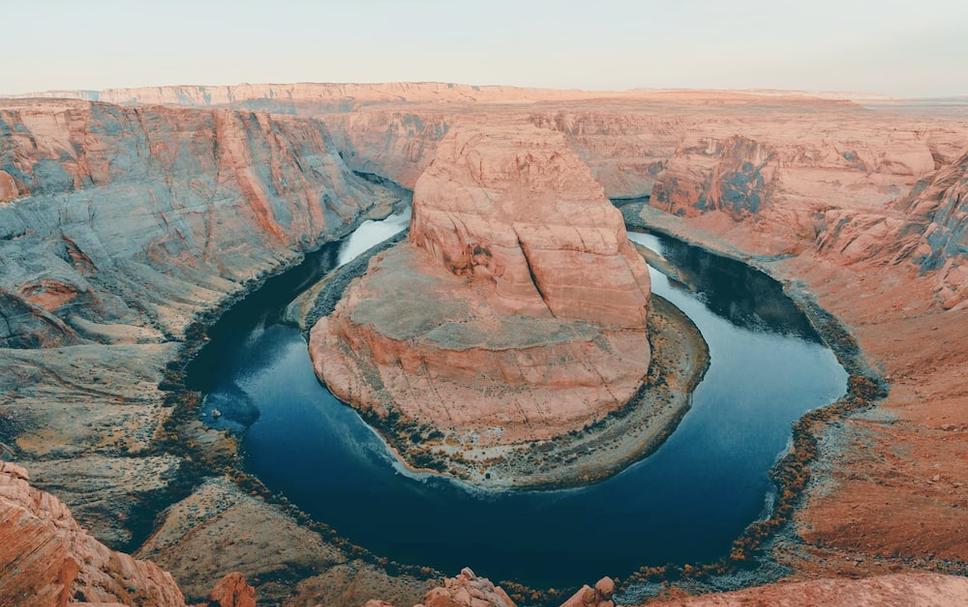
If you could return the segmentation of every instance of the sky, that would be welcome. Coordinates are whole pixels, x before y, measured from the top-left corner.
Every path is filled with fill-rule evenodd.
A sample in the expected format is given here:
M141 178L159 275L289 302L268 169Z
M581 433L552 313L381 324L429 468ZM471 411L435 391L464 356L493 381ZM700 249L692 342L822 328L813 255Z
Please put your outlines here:
M165 84L232 84L244 82L351 82L430 81L589 89L668 88L764 88L864 92L900 97L968 95L968 0L744 0L722 1L678 0L438 0L272 1L0 0L4 24L0 42L0 95L52 89L94 89Z

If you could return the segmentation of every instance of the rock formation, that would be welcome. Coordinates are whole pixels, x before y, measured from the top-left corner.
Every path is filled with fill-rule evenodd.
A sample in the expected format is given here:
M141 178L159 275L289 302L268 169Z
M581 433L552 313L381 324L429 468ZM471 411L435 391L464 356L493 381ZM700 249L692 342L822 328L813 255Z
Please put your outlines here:
M207 597L209 607L256 607L256 592L246 581L243 575L237 572L233 572L228 574L217 583Z
M439 146L436 159L416 184L410 240L372 259L368 273L352 285L333 313L313 327L310 347L317 374L345 401L385 417L394 411L408 420L445 429L481 446L546 439L583 426L624 405L638 388L649 366L649 344L645 328L650 289L644 262L628 241L620 214L607 200L585 166L553 131L531 128L452 131Z
M26 469L0 460L0 598L0 605L7 607L39 607L81 604L92 606L185 607L185 600L172 576L150 561L137 560L123 553L112 551L91 536L77 524L67 507L55 497L29 486ZM255 607L254 591L240 574L234 572L218 582L210 597L211 604L221 607Z
M615 591L615 583L610 577L604 577L597 582L594 587L586 585L582 586L575 594L563 603L561 607L614 607L614 603L612 597Z
M892 235L881 247L889 251L896 247L898 252L891 261L896 262L907 259L916 264L922 273L933 273L938 277L936 294L945 309L963 306L968 299L968 148L964 154L918 182L908 196L896 203L907 218L896 236Z
M214 433L195 427L175 441L166 433L165 368L175 360L192 319L245 292L251 283L349 227L386 194L349 170L377 173L413 187L454 131L553 129L612 197L652 196L643 215L650 223L711 248L756 260L795 290L804 288L854 332L865 355L891 382L891 394L872 410L818 434L822 452L793 528L803 542L773 555L803 576L837 578L689 599L689 604L778 603L835 605L913 597L940 604L961 592L961 579L913 573L852 581L844 578L912 567L930 568L968 562L964 530L966 501L964 371L968 367L964 211L964 159L968 124L944 110L885 110L799 95L709 92L578 93L431 84L399 85L247 85L239 87L161 87L132 91L55 93L101 102L30 99L0 102L0 449L29 465L35 485L56 491L91 534L115 548L142 542L133 524L171 504L140 556L163 562L190 596L206 597L219 566L244 569L269 601L295 595L294 604L358 605L372 596L410 605L426 594L425 580L404 579L347 557L284 512L223 478L190 485L183 450L197 442L231 449ZM61 539L50 539L0 585L25 580L49 601L75 600L65 583L74 574ZM489 264L437 236L429 245L456 255L465 276L446 274L425 249L411 250L435 280L479 281ZM52 537L84 537L55 519L23 515L0 523L3 533L29 521L29 532L4 535L0 552L41 528ZM150 565L135 566L140 581L157 580L153 593L171 589ZM75 585L93 578L114 589L109 569L74 576ZM523 283L517 273L500 287L516 294ZM203 109L145 107L143 103L207 106ZM232 540L239 527L255 530L245 543ZM538 409L526 412L529 420L545 421ZM545 302L536 291L520 302ZM3 491L25 491L10 480Z
M486 578L478 577L470 568L464 568L456 577L444 579L442 585L429 590L423 600L413 607L515 607L514 603L500 586L496 586ZM363 607L394 607L391 603L375 599L367 602Z
M468 568L464 568L457 577L445 579L442 586L430 590L424 598L421 606L428 607L514 607L514 603L500 586L496 586L485 578L481 578Z
M455 275L489 286L496 305L510 312L541 316L545 307L553 318L586 320L614 328L642 329L647 313L649 278L644 263L628 241L623 221L587 168L566 146L563 138L542 129L459 130L439 144L435 161L416 183L410 241Z

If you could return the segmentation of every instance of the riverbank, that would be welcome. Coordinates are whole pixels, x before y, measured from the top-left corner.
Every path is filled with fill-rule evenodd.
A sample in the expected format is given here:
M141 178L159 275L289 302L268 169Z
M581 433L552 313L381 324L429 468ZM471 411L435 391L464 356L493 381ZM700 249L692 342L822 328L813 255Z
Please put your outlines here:
M584 485L612 476L655 451L673 431L690 408L693 391L702 379L709 364L709 350L696 325L675 306L660 296L653 294L648 323L652 355L649 371L640 389L629 403L578 433L568 434L555 439L521 447L514 447L499 455L486 471L468 470L471 481L480 485L490 479L497 488L559 488Z

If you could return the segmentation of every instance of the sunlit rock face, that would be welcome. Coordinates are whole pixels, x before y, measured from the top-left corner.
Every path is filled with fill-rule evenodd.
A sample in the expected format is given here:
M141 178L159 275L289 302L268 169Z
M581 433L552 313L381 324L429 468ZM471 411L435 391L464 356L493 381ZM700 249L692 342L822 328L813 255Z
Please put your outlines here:
M563 137L541 129L467 129L445 139L438 148L436 159L416 183L414 211L410 240L450 272L493 287L495 302L515 310L540 315L544 307L554 318L587 320L611 327L644 328L650 286L645 264L629 242L621 215L610 203L584 163L568 149Z
M88 534L74 519L67 507L55 497L29 486L27 472L20 466L0 461L0 568L4 572L0 579L0 595L5 605L60 606L79 600L99 604L145 605L155 607L184 607L186 601L171 575L150 561L136 560L126 554L112 551Z
M61 607L66 605L167 607L186 607L185 598L171 574L149 560L136 559L125 553L113 551L93 537L74 518L70 510L56 497L31 486L26 468L0 460L0 572L0 602L9 607ZM238 571L227 574L215 584L206 604L228 607L255 607L255 591Z
M406 418L465 433L481 444L501 444L547 438L581 427L626 403L641 383L651 359L646 327L650 288L646 266L627 240L623 220L586 167L557 133L533 127L521 129L470 129L450 132L440 144L435 159L416 184L410 239L371 260L368 273L351 286L333 314L322 319L312 331L311 350L317 373L338 396L357 407L386 415L388 403Z

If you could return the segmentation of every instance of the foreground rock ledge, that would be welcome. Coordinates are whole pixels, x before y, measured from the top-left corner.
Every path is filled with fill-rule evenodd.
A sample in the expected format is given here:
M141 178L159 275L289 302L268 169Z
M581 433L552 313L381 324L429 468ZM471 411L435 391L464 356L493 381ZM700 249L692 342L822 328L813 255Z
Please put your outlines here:
M647 266L628 240L621 215L607 200L585 164L568 147L560 134L536 128L454 131L441 142L435 161L416 183L410 239L373 258L365 275L351 284L331 315L321 319L311 331L310 349L316 373L337 396L381 422L405 428L417 442L436 438L452 459L500 457L502 447L550 439L583 428L627 404L643 382L651 362L647 328L650 286Z
M98 541L76 522L68 508L58 498L30 486L27 470L18 465L0 460L0 605L7 607L59 607L67 605L86 605L90 607L140 606L145 607L186 607L185 598L171 574L151 561L135 559L125 553L113 551ZM232 572L220 579L207 598L206 605L220 607L255 607L255 592L239 572Z

